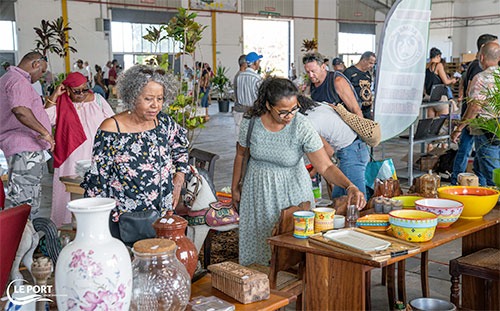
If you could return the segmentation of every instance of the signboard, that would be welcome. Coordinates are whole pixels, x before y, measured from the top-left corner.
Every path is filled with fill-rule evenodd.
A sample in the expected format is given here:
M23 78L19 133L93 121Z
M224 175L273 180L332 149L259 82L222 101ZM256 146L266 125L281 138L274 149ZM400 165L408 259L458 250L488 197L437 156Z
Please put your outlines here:
M377 55L377 70L374 109L374 119L381 124L382 141L388 140L404 131L418 118L423 95L429 29L431 0L398 0L391 9L386 18Z
M205 10L228 11L232 11L236 12L237 10L237 0L190 0L189 5L190 9Z

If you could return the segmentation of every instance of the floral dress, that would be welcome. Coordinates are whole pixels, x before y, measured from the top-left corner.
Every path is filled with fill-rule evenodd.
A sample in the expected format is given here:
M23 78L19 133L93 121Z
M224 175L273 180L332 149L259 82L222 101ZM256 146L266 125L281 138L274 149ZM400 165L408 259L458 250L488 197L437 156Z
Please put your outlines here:
M117 200L117 211L116 216L125 212L139 211L154 208L160 210L162 216L172 207L173 195L173 174L177 172L188 173L188 140L186 135L187 131L179 125L168 115L161 113L157 116L159 123L157 127L149 131L134 133L117 133L98 130L95 139L93 150L91 169L86 175L81 185L85 190L85 197L111 197Z
M278 220L282 209L308 201L314 206L314 199L311 180L304 163L303 155L321 149L323 145L320 136L303 114L297 114L290 123L278 132L271 132L264 127L259 117L255 120L255 124L250 137L250 158L243 185L239 210L240 214L239 231L239 264L244 265L256 263L268 266L271 256L271 251L266 239L271 236L272 228ZM249 123L249 119L244 118L240 126L239 144L246 147L246 139Z

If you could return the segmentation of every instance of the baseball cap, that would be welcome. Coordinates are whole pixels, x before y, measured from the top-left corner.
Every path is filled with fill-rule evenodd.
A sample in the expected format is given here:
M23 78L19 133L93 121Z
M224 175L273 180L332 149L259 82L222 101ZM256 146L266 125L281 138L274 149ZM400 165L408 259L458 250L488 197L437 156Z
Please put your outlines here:
M334 58L332 61L332 65L339 65L343 63L344 63L342 59L337 57L338 58Z
M246 55L246 62L249 63L253 63L262 58L263 58L263 55L260 55L255 52L251 52Z

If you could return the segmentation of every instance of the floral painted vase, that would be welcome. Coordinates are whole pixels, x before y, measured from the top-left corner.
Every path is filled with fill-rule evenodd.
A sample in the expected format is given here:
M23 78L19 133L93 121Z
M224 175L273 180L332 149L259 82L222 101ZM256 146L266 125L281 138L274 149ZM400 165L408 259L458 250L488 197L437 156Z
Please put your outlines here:
M110 211L114 208L116 203L114 199L106 198L85 198L72 201L68 203L68 209L75 215L77 223L77 230L75 240L62 249L57 261L55 275L55 285L58 310L129 310L132 287L132 275L130 254L124 244L111 236L108 223Z

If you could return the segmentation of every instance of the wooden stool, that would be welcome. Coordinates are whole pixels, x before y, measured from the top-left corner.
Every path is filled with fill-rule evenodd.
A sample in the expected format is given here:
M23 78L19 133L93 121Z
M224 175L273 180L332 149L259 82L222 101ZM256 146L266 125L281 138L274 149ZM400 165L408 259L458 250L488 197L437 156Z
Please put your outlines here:
M483 279L486 284L485 288L486 290L482 293L476 293L484 295L483 297L484 301L488 301L487 305L492 305L493 295L497 295L499 293L491 293L491 282L500 280L500 250L493 248L486 248L465 256L454 259L450 261L449 270L451 277L451 286L450 301L458 307L460 306L460 294L459 279L462 274L471 276Z

